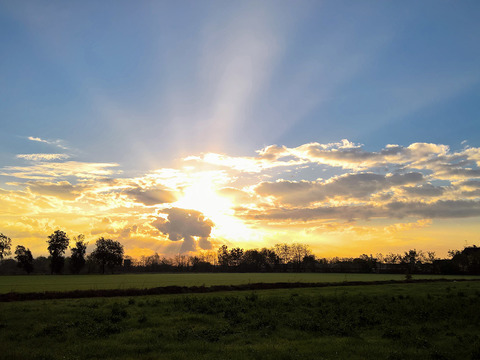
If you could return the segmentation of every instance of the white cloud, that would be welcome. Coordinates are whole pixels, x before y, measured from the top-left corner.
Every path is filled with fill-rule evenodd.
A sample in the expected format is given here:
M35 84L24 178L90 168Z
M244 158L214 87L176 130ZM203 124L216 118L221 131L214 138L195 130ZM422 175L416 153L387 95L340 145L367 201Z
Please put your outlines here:
M68 150L68 147L64 145L64 141L59 139L55 140L48 140L42 139L38 137L29 136L28 139L28 140L33 141L44 143L50 145L52 145L65 150Z
M74 177L82 179L92 179L110 176L121 173L121 170L113 169L120 165L113 163L94 163L71 161L65 162L44 162L29 166L6 166L0 169L0 175L9 176L24 179L50 180L68 177Z
M70 158L70 156L66 154L19 154L15 157L19 158L32 161L41 161L60 160L64 160Z

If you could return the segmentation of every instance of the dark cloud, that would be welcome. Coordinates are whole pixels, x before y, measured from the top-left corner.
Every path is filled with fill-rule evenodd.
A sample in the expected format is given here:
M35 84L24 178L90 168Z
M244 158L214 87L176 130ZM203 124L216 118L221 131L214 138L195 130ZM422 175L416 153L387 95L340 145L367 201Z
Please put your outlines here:
M257 193L262 196L273 196L282 203L293 205L307 205L316 202L322 201L339 196L344 197L362 199L367 198L373 194L390 188L396 186L419 183L424 179L422 174L417 172L412 172L405 174L382 175L373 173L368 173L348 174L336 177L326 182L316 181L313 182L303 181L298 182L283 180L275 182L264 182L259 184L256 189Z
M361 219L364 220L374 218L398 218L413 217L425 219L426 218L463 218L480 216L480 201L468 200L439 200L431 203L419 202L392 202L383 206L367 205L345 206L329 206L313 208L298 208L294 209L282 208L273 208L260 211L247 209L239 210L239 215L248 220L256 220L287 223L293 221L297 222L301 221L305 222L319 220L331 220L340 219L352 221Z
M392 217L398 217L398 218L410 216L414 216L424 218L460 218L480 216L480 202L471 200L439 200L433 203L417 202L393 202L387 205L388 210Z
M54 196L66 200L73 200L80 196L84 186L80 185L73 185L66 181L60 181L55 183L51 182L31 181L27 182L28 188L32 193L41 195L50 196Z
M329 144L321 144L315 143L303 145L297 148L299 150L305 153L306 157L312 160L329 161L339 162L348 167L349 167L348 163L360 165L373 166L380 166L396 159L407 157L412 155L412 150L398 145L389 145L385 148L377 152L372 152L366 151L359 145L354 144L345 140L341 143Z
M160 204L176 202L177 198L175 193L171 191L162 189L143 189L138 187L133 189L131 189L124 192L129 195L138 202L142 203L145 205L150 206Z
M472 188L476 188L480 189L480 181L478 180L468 180L460 183L460 185Z
M480 189L475 189L477 190L467 191L463 191L461 194L466 197L480 197Z
M165 235L168 235L169 240L176 241L183 240L181 252L195 251L197 247L194 237L199 238L198 245L205 250L211 248L209 240L212 228L214 225L212 221L208 219L199 211L178 208L164 209L162 213L167 214L167 220L160 217L151 224Z
M243 217L250 220L284 221L302 221L306 222L316 220L326 220L345 219L343 220L367 219L377 215L378 209L373 206L367 205L360 206L340 206L334 207L330 206L313 208L299 208L295 209L275 208L261 211L245 209Z
M417 186L403 187L403 189L407 194L411 195L424 197L425 195L426 197L441 196L445 191L445 187L437 186L435 186L431 184L422 184L424 185Z

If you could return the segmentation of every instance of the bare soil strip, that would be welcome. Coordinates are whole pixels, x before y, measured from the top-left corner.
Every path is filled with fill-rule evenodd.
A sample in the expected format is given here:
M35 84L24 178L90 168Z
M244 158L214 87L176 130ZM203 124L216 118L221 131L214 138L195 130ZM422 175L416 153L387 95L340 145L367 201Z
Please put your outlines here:
M359 286L414 283L449 282L462 281L480 281L480 279L420 279L416 280L397 280L375 281L316 282L318 283L297 282L257 283L235 285L192 286L169 286L139 289L115 289L93 290L57 291L35 292L18 293L14 292L0 294L0 302L28 301L33 300L68 299L107 297L139 296L154 295L184 294L222 292L235 291L250 291L280 289L307 288L351 286Z

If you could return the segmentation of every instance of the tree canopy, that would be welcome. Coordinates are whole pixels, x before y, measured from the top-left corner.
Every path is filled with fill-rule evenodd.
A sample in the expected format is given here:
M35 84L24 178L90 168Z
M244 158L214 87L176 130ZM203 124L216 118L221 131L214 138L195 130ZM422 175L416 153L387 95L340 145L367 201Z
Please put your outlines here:
M10 248L11 250L11 239L2 233L0 233L0 260L1 260L6 256L10 255L11 253Z
M91 254L92 258L99 263L102 267L102 273L106 272L105 271L105 266L109 267L112 270L114 266L122 264L124 254L124 250L123 246L120 242L109 239L105 239L102 237L96 241L96 246L95 250Z
M62 271L64 264L64 258L63 256L69 244L69 239L65 232L60 230L56 230L53 234L49 235L47 240L48 246L48 250L51 256L51 273L59 273Z
M85 242L85 237L82 233L78 237L74 237L75 247L71 248L70 269L72 273L77 274L81 271L84 266L86 262L85 257L87 245Z
M15 253L15 258L17 261L18 268L19 267L23 269L29 274L33 271L33 257L31 251L23 246L19 244L16 248Z

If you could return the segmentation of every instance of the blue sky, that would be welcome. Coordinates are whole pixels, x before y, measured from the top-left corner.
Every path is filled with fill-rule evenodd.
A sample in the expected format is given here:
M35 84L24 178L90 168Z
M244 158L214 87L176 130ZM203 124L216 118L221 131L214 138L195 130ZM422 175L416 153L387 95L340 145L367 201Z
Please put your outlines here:
M305 239L324 244L338 241L328 232L346 225L318 225L318 209L334 205L339 221L360 221L347 207L361 205L349 202L346 187L359 186L366 191L354 199L369 199L371 208L361 219L379 218L388 213L386 221L397 229L429 228L430 233L419 236L426 244L446 225L435 218L469 218L467 238L478 229L480 141L480 1L29 1L0 1L0 202L6 210L0 214L0 226L33 243L40 233L68 223L71 229L78 229L71 218L43 220L32 225L20 217L28 213L43 219L60 200L68 213L94 207L97 194L116 218L102 219L103 214L91 213L84 223L99 218L99 225L109 235L144 238L155 235L157 243L165 241L168 216L183 220L181 208L198 211L218 223L231 221L214 215L237 208L231 215L253 228L256 221L265 221L253 210L276 216L280 210L315 215L316 224L299 226ZM210 199L195 197L196 183L212 189L211 198L219 191L225 196L241 196L227 207L220 198L211 209L200 206ZM409 195L419 197L409 211L393 212ZM142 213L148 223L144 228L136 228L131 217ZM446 214L444 208L447 201L458 201L459 212ZM189 250L198 235L184 232ZM381 233L377 223L370 241ZM358 222L353 232L362 233L363 225ZM134 207L138 213L126 215L125 209ZM298 201L312 195L318 202ZM37 203L34 210L19 205ZM402 245L407 235L395 238ZM132 240L132 248L143 249ZM92 227L91 234L102 234ZM397 220L410 217L405 224ZM446 239L442 251L449 247Z
M268 144L295 146L311 141L330 142L346 138L376 150L389 143L406 144L418 141L442 143L458 148L463 140L476 147L480 141L480 88L479 3L475 1L408 1L404 2L342 1L259 2L207 1L124 2L2 1L0 5L1 52L0 65L1 122L1 165L12 165L15 154L27 151L46 152L46 145L28 142L27 136L63 141L83 160L117 162L129 169L166 165L174 158L206 151L247 154Z

